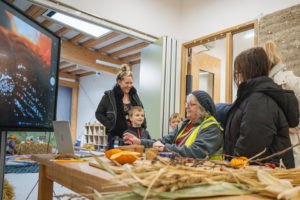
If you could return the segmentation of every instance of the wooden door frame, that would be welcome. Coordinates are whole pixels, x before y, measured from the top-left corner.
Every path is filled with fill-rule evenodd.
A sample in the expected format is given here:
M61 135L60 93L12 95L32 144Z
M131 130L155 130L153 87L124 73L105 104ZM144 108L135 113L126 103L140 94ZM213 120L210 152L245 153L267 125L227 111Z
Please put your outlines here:
M225 103L231 103L232 97L232 40L232 35L241 32L251 29L254 29L254 45L257 46L258 36L257 31L258 19L252 21L232 27L223 30L215 33L204 36L188 42L182 44L181 57L181 77L180 100L180 114L185 117L185 111L186 87L186 77L188 69L187 68L187 62L188 60L187 55L188 49L193 47L213 41L219 39L226 38L226 80L225 91L226 89L225 98Z
M76 79L75 82L68 81L64 80L59 80L59 85L62 86L72 88L72 94L71 111L71 124L70 124L72 140L74 142L76 139L77 121L78 103L78 98L79 84L79 80Z

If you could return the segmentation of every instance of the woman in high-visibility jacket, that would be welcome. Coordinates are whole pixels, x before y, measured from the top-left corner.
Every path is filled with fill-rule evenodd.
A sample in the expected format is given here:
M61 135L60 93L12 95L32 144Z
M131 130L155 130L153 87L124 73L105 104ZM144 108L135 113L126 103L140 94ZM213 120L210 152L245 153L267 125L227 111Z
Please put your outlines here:
M222 129L213 116L216 112L214 103L209 94L204 91L197 90L188 95L187 98L186 108L187 118L182 123L178 124L176 128L167 135L157 140L151 139L140 139L129 133L125 133L123 138L126 144L140 144L146 147L151 147L156 148L160 151L172 151L177 153L184 157L197 158L202 158L221 159L222 147L223 140Z

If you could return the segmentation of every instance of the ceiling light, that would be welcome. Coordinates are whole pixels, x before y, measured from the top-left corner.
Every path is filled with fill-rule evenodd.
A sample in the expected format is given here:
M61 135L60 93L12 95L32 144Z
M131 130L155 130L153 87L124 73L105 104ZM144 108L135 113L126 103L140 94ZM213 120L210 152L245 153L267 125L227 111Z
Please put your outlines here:
M120 65L115 64L108 62L102 61L97 59L96 62L96 63L104 65L106 65L117 68L120 68Z
M80 19L76 18L66 15L56 12L52 11L47 14L48 17L66 25L76 29L80 31L90 35L97 38L111 31L112 30L107 29Z

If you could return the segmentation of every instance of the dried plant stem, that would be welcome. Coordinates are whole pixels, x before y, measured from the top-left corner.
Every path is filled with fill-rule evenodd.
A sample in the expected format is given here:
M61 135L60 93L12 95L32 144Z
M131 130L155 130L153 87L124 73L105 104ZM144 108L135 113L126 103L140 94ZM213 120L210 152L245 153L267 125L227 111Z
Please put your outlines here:
M283 150L278 152L266 157L259 159L254 160L251 162L260 162L266 160L267 160L274 157L282 154L290 150L299 145L300 145L300 143L296 144L287 148Z
M157 180L163 173L167 168L162 168L157 174L156 176L151 183L147 189L147 190L143 199L144 200L146 200L149 193L153 185Z

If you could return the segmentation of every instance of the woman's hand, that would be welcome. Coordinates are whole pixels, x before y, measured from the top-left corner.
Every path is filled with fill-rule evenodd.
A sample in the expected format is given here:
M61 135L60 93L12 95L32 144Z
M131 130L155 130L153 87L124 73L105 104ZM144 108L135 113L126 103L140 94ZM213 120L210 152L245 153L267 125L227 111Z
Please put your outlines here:
M123 134L123 139L125 144L138 145L142 144L141 143L140 139L139 139L135 136L132 134L128 132L127 132Z
M158 149L158 151L162 152L164 149L165 145L160 142L161 141L155 141L157 142L153 143L153 148Z

